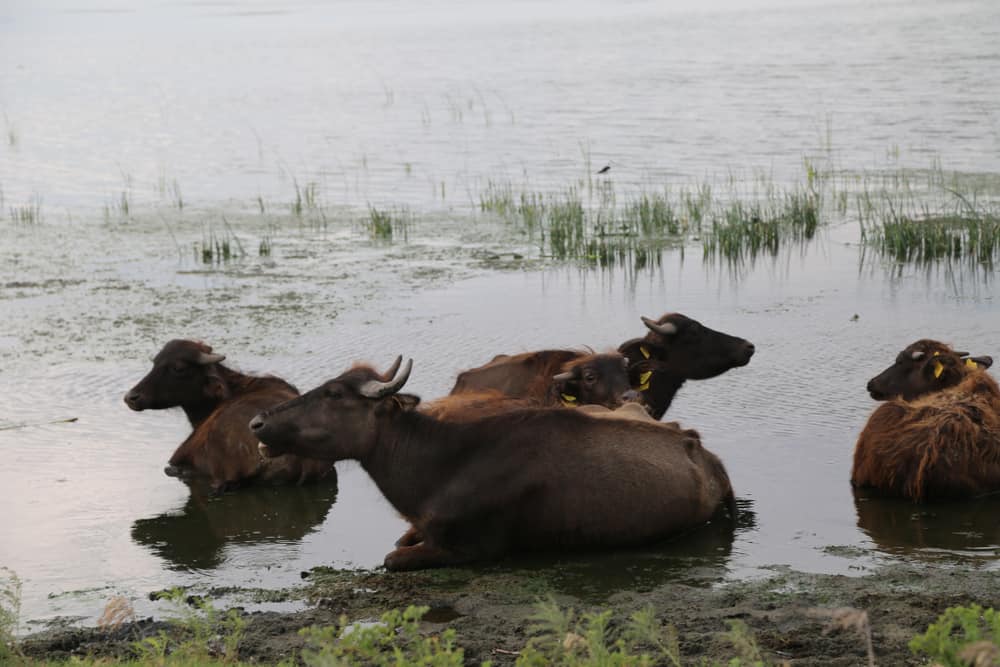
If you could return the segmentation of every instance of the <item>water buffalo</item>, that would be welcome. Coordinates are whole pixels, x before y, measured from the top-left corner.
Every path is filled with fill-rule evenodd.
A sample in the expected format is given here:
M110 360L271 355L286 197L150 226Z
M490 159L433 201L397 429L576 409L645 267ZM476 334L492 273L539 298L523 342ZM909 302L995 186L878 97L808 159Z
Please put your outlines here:
M152 370L124 396L124 401L133 411L182 407L190 422L193 431L173 454L165 471L168 475L207 477L216 492L232 489L244 482L255 480L273 483L303 483L335 474L329 461L304 458L292 455L268 460L259 455L257 440L247 427L248 420L262 410L297 396L299 392L291 385L278 377L245 375L222 365L224 355L212 353L212 347L196 341L172 340L154 357Z
M688 380L707 379L748 363L755 350L754 345L746 340L710 329L690 318L678 313L669 313L656 320L643 317L642 321L649 330L645 337L628 340L619 346L618 352L626 358L629 382L640 394L641 400L656 419L662 418L680 387ZM514 355L499 355L487 364L461 373L451 393L478 392L485 390L494 390L519 398L543 395L556 370L585 357L586 353L568 350L545 350ZM576 404L594 403L614 409L618 405L586 398Z
M1000 490L1000 389L994 379L978 364L953 353L925 354L916 370L923 383L940 383L940 390L928 391L911 401L893 398L879 406L870 417L856 443L851 480L856 487L871 488L883 494L917 501L956 497L971 497Z
M640 391L651 415L658 420L663 417L680 387L688 380L699 380L712 378L734 368L747 365L755 351L755 346L747 340L713 330L680 313L668 313L655 320L645 317L640 318L649 331L643 338L632 339L621 344L618 349L628 360L631 380Z
M592 404L614 408L641 397L630 386L627 360L618 352L597 354L570 350L543 350L513 355L499 355L485 365L460 373L450 395L496 391L511 397L532 399L540 406L565 404L570 406Z
M411 522L423 538L419 543L397 548L385 557L388 570L411 570L495 558L512 551L624 546L654 541L708 521L723 503L733 507L733 493L727 473L718 458L703 448L695 432L636 420L594 419L579 411L559 408L526 409L462 423L439 420L414 409L420 398L399 393L410 373L412 361L396 375L399 361L383 376L367 366L357 366L304 395L262 412L249 423L265 456L294 454L331 460L357 459L392 505Z
M970 353L957 351L944 343L929 339L921 339L908 346L898 354L894 363L868 382L867 389L873 399L881 401L896 397L906 400L912 400L927 393L955 385L964 377L963 373L952 372L942 377L935 377L932 372L936 367L926 364L927 358L945 355L960 359L966 358ZM993 361L988 355L968 358L965 363L988 368L992 365Z

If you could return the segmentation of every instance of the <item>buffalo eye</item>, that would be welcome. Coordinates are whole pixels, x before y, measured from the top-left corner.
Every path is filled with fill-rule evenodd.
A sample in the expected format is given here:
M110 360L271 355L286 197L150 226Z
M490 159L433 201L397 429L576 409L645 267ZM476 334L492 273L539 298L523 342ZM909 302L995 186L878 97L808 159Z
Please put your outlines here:
M597 380L597 376L593 373L584 373L584 381L589 384L594 384Z
M180 375L187 373L190 369L189 365L185 363L181 362L174 362L169 365L170 371L175 374Z

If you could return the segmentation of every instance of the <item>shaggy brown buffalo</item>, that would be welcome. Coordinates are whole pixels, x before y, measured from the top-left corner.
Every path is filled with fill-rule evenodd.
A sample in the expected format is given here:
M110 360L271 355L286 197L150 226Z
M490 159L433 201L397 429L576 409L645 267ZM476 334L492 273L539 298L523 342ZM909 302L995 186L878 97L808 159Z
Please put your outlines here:
M639 400L641 396L630 387L627 360L618 352L597 354L568 350L544 350L513 355L499 355L485 365L461 372L450 395L495 391L511 397L529 399L539 406L563 405L572 406L594 404L614 408L626 402Z
M943 377L934 377L933 373L924 372L935 367L926 365L926 360L930 357L945 355L960 359L968 357L969 353L956 351L944 343L929 339L921 339L911 344L898 354L894 363L868 382L867 389L873 399L880 401L895 397L911 400L932 391L936 391L956 384L964 377L963 373L951 372ZM965 363L989 369L993 362L990 356L969 357Z
M299 392L291 385L278 377L245 375L220 364L226 357L214 353L208 345L190 340L171 340L153 359L153 369L125 395L124 401L133 411L182 407L194 430L172 455L165 471L170 476L206 476L216 492L233 488L246 481L256 480L274 483L302 483L323 478L333 473L329 462L290 455L268 460L259 455L257 440L247 427L248 420L262 410L297 396Z
M852 482L855 486L875 489L881 493L917 501L954 497L969 497L1000 490L1000 387L985 370L953 353L923 356L918 373L928 383L938 382L944 388L929 392L911 401L895 398L879 406L872 414L857 441L852 472Z
M514 551L636 545L665 537L709 520L723 503L734 504L730 481L720 460L702 447L696 433L635 420L594 419L578 411L559 408L520 410L464 423L441 421L413 409L420 399L399 392L407 380L413 362L400 371L380 376L368 366L357 366L304 395L260 413L250 424L266 457L290 453L332 460L357 459L392 505L424 536L417 545L399 547L386 556L385 565L390 570L418 569L492 558Z
M657 320L641 317L642 321L649 331L643 338L632 339L620 345L618 349L628 360L632 383L640 390L651 415L658 420L663 417L680 387L688 380L700 380L715 377L731 369L747 365L755 351L755 346L747 340L711 329L680 313L667 313Z

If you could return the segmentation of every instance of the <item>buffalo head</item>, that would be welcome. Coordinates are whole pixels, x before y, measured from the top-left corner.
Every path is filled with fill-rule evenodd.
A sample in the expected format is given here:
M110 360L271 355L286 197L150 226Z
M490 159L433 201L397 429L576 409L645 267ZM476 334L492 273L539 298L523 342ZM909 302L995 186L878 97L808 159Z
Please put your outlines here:
M867 383L867 390L874 400L886 400L897 397L907 400L912 400L922 395L958 384L969 370L991 367L993 360L990 356L970 357L968 352L956 351L946 344L931 339L922 339L908 346L898 354L895 362Z
M266 457L274 457L289 453L317 459L334 461L361 457L375 446L378 418L394 410L413 409L420 401L416 396L398 393L407 381L412 368L412 360L408 360L400 372L401 356L391 366L383 375L368 366L358 366L300 396L260 413L250 421L249 427L260 441L259 450Z
M199 342L187 340L170 340L154 358L152 370L124 396L124 401L132 410L161 409L204 403L216 403L226 398L228 394L227 386L218 373L217 364L225 359L224 355L213 353L211 347Z

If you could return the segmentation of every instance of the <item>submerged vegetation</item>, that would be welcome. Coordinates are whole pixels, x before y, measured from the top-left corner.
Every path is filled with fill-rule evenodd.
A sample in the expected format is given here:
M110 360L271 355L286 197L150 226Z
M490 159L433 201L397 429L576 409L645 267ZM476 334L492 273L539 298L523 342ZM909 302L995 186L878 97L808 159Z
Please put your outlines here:
M390 241L396 238L406 240L410 224L413 216L407 208L387 209L381 209L369 204L368 215L365 221L365 226L372 238L384 241Z
M16 224L30 225L40 223L42 219L41 209L42 203L41 197L36 194L27 204L11 207L9 211L11 220Z
M942 261L965 261L991 268L1000 256L1000 210L995 203L983 202L951 189L944 189L949 200L933 205L914 196L909 191L903 196L866 192L858 197L858 214L861 230L862 242L894 262L926 264Z
M480 211L498 215L513 223L535 240L542 255L561 260L571 259L606 268L628 261L636 268L643 268L658 257L664 247L681 245L700 240L705 258L741 262L766 254L775 255L784 244L808 241L815 235L821 220L821 198L818 189L800 188L784 191L769 182L757 183L762 186L745 198L733 188L722 194L708 182L691 187L638 192L619 206L614 190L602 182L586 188L588 199L584 199L581 188L574 186L557 195L526 191L516 192L512 184L490 181L479 199Z

